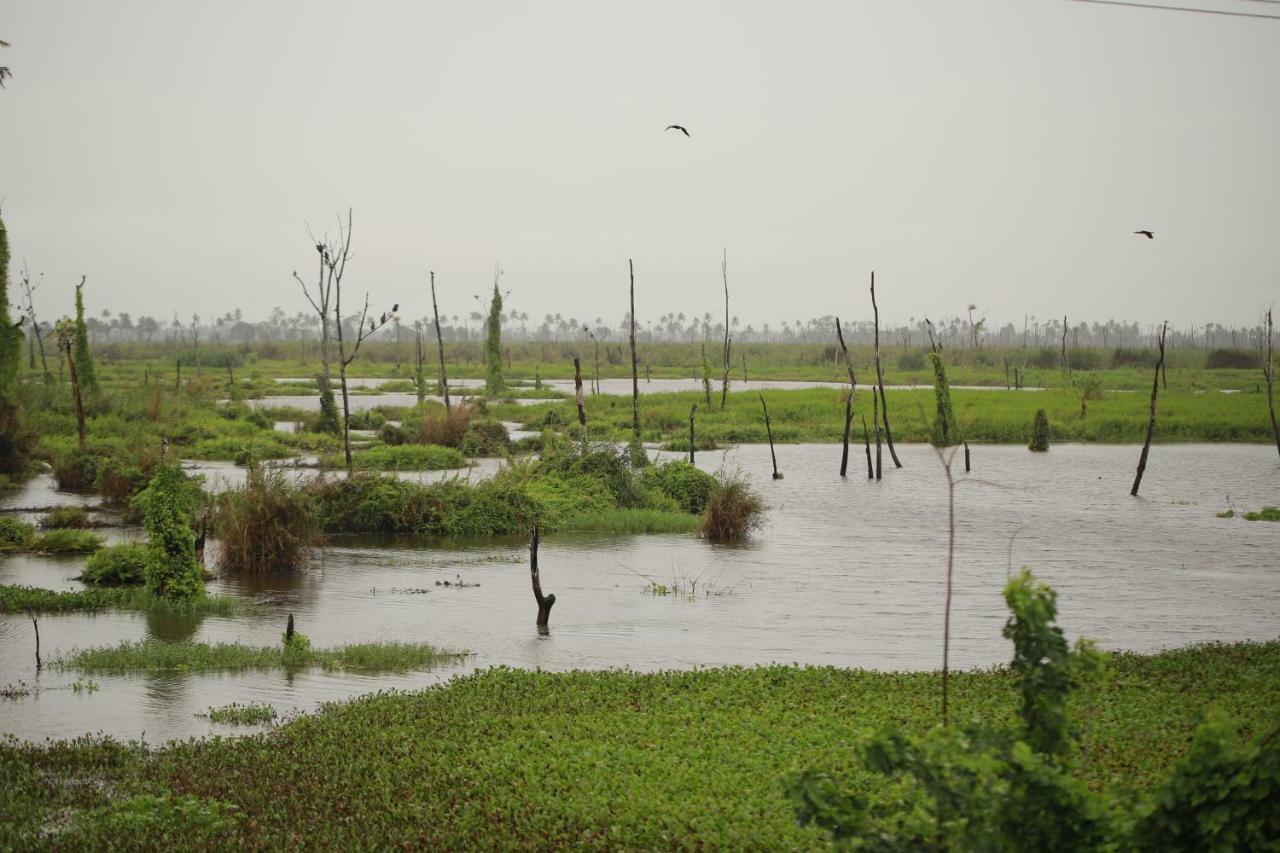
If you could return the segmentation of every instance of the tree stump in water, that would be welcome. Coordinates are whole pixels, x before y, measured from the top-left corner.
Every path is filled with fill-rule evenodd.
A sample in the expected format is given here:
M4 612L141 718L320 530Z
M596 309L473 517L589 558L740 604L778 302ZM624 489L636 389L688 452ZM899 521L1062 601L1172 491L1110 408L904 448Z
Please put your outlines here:
M530 549L530 564L533 593L538 606L538 610L536 623L539 633L548 633L549 614L556 601L556 596L552 594L544 596L541 588L538 561L538 551L540 536L539 526L535 524L532 531Z

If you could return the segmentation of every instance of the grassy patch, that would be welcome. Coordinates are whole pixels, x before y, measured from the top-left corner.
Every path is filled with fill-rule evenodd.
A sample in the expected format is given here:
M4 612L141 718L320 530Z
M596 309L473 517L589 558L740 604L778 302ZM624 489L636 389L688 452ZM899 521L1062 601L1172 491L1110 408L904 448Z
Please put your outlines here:
M869 728L891 725L920 734L939 722L939 676L935 673L875 673L854 669L773 667L643 674L622 671L555 673L495 669L415 694L384 693L328 708L258 736L179 743L151 753L99 739L36 745L0 744L0 766L10 818L0 845L27 846L60 814L74 814L56 843L71 847L88 838L121 846L162 846L165 838L230 847L281 848L315 837L334 847L401 846L436 849L597 848L810 849L824 845L816 830L798 826L782 781L798 767L821 766L851 772L852 742ZM1199 646L1153 656L1117 655L1109 682L1081 691L1074 712L1084 723L1088 754L1076 774L1090 786L1149 791L1186 749L1198 717L1211 705L1243 719L1243 738L1268 728L1280 699L1280 643ZM1019 702L1012 674L1004 669L952 675L951 700L954 719L1011 720ZM143 794L225 809L235 820L211 830L156 809L157 824L107 824L104 815ZM872 793L890 799L892 787L879 786ZM88 777L104 784L69 784Z
M353 463L358 470L373 471L402 471L439 470L461 468L467 465L466 459L459 450L449 447L425 444L380 445L353 453ZM321 466L331 468L345 468L345 462L341 455L322 456Z
M127 543L101 549L95 553L86 561L85 568L80 577L82 582L98 585L139 585L145 582L145 574L147 558L147 546L142 543Z
M79 529L55 529L36 536L29 545L29 550L41 553L91 553L102 547L104 541L102 537L87 530Z
M603 512L589 512L574 516L563 522L558 529L564 531L591 532L618 534L636 534L689 533L697 531L699 527L699 518L680 511L643 509L617 509Z
M306 648L250 647L238 643L164 642L148 640L137 642L123 642L117 646L76 650L53 660L52 667L90 673L155 672L166 671L222 672L256 669L291 668L353 669L368 671L406 671L429 668L465 657L465 653L441 650L428 644L398 642L357 644L322 650Z
M177 602L150 594L144 589L136 587L101 588L73 591L56 591L34 587L15 585L0 585L0 613L51 613L91 611L115 609L160 612L195 613L214 615L228 615L253 609L253 604L230 596L210 596L188 603Z
M210 720L215 723L247 726L264 724L274 721L277 717L275 709L269 704L250 703L244 704L233 703L218 707L210 707L207 712L198 713L194 716Z
M1272 506L1264 506L1260 511L1254 512L1246 512L1242 515L1246 520L1253 521L1265 521L1280 522L1280 507Z

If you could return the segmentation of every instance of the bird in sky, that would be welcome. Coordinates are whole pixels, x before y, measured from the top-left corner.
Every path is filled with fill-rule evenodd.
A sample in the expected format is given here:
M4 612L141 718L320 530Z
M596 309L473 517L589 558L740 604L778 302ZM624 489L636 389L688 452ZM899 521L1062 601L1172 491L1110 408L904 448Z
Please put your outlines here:
M1142 235L1143 235L1149 239L1154 239L1154 233L1148 230L1139 230L1132 233Z
M673 129L678 130L683 133L686 137L690 137L689 131L684 127L679 125L673 124L664 129L668 131Z

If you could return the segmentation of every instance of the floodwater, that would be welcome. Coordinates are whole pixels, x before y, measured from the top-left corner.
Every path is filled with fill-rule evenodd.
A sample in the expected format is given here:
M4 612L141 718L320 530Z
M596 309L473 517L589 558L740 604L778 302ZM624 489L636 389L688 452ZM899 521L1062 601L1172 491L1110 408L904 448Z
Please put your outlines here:
M225 675L84 675L47 669L36 675L32 622L18 615L0 616L0 686L24 682L35 692L24 698L0 701L0 731L35 740L97 731L154 742L191 735L243 731L196 718L194 713L232 702L267 702L283 713L386 688L418 688L482 666L507 665L555 670L627 667L639 670L777 662L928 671L940 667L947 542L946 484L938 458L929 446L899 446L905 468L895 471L886 453L884 481L867 481L861 448L851 454L850 477L838 477L839 446L789 445L777 448L784 480L771 480L767 445L698 454L700 467L741 469L769 503L765 528L746 546L713 546L693 536L546 536L540 557L544 590L557 594L549 636L536 633L524 542L510 540L458 543L418 540L338 540L310 570L293 576L215 581L209 591L253 597L264 603L262 613L226 618L178 618L129 613L47 615L40 619L41 648L46 660L70 649L149 637L277 644L289 612L316 647L375 640L417 640L472 651L465 664L403 675L278 671ZM1156 445L1138 499L1128 496L1139 447L1058 444L1046 455L1011 446L974 446L972 475L956 457L956 539L951 664L963 669L1007 662L1011 649L1000 633L1007 614L1000 594L1010 566L1029 565L1059 592L1060 620L1069 637L1090 636L1104 648L1149 651L1201 642L1275 639L1280 633L1280 525L1214 517L1229 503L1240 509L1280 503L1280 469L1274 449L1263 445ZM11 555L0 559L0 581L72 590L81 560ZM49 484L39 479L7 503L27 507L47 503ZM648 579L671 586L697 586L695 595L650 595ZM69 689L76 679L97 683L94 693ZM459 577L474 587L436 586Z

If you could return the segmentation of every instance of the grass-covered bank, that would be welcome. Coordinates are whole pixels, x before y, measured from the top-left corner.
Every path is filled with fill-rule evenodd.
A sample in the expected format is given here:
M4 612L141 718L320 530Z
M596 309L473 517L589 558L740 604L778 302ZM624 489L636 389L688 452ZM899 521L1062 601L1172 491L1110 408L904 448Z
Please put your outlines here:
M439 649L427 643L394 642L355 644L329 649L312 649L305 640L299 642L295 639L280 647L252 647L237 643L167 642L153 641L123 642L116 646L75 650L51 661L54 668L94 674L114 674L134 672L224 672L284 668L350 669L371 672L399 672L428 668L462 659L466 653Z
M938 674L879 673L828 668L767 667L644 674L624 672L564 673L493 670L414 694L381 694L334 706L261 735L235 740L192 741L151 752L94 737L43 745L1 744L0 846L37 847L209 845L228 848L415 846L439 849L503 849L535 847L799 849L821 844L817 830L798 826L783 780L800 767L822 766L853 776L851 744L861 732L885 724L920 733L939 722ZM1092 786L1149 791L1185 751L1200 714L1212 706L1244 720L1244 738L1271 726L1280 700L1280 642L1192 647L1153 656L1117 655L1107 681L1085 688L1072 701L1072 714L1086 729L1078 775ZM1003 670L952 675L951 719L1011 720L1018 704L1013 674Z
M976 391L951 388L951 398L962 437L970 441L1027 444L1037 409L1044 408L1048 417L1051 442L1142 443L1149 415L1149 393L1103 392L1101 399L1088 399L1086 415L1081 415L1081 398L1073 391ZM767 437L757 392L735 393L731 388L726 409L720 410L718 393L708 406L702 394L691 392L644 395L639 406L643 439L687 451L690 406L697 402L696 437L700 446L766 442ZM1274 442L1264 394L1172 391L1160 393L1155 442ZM820 389L765 391L776 443L839 442L843 432L844 404L842 390ZM886 391L894 440L905 442L930 442L935 403L932 386ZM632 425L629 398L604 395L586 398L590 436L627 440ZM491 404L488 411L505 420L518 421L533 429L551 425L576 430L576 410L572 401L524 407ZM861 385L855 411L855 439L861 444L860 413L871 419L870 390Z

